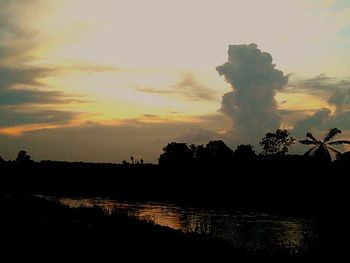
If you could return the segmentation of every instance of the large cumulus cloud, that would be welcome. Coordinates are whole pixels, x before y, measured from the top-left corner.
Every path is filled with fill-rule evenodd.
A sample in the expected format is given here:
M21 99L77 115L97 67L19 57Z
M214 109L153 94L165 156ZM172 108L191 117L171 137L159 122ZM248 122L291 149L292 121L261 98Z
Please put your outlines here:
M216 68L220 75L224 76L226 81L231 84L233 91L226 93L223 97L221 111L231 118L233 122L233 132L242 139L247 139L255 141L267 132L275 129L280 126L280 118L278 114L275 98L276 91L282 88L288 81L288 76L284 75L282 71L275 69L275 64L273 64L271 55L258 49L256 44L248 45L230 45L228 53L228 61L222 65Z

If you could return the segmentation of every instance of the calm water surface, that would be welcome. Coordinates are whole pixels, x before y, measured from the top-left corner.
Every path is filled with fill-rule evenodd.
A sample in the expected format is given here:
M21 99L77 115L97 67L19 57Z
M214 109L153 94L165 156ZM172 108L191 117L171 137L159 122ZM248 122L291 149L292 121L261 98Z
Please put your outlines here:
M313 221L300 218L278 216L261 213L246 213L218 210L213 210L182 206L167 203L149 202L128 202L105 198L57 198L63 203L72 207L97 205L109 211L115 209L126 210L140 218L150 220L160 225L165 226L185 232L195 232L223 238L227 240L237 247L243 247L250 250L263 250L272 252L276 249L292 252L297 252L301 250L306 250L311 247L317 235Z

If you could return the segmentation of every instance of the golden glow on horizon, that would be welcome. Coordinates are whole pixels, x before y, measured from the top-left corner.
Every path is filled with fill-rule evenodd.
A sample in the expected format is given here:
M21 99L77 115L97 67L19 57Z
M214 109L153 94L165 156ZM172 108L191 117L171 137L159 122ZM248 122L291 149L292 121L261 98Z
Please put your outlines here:
M31 124L27 125L21 125L13 127L1 128L0 129L0 135L19 136L21 136L23 133L33 131L45 129L51 129L58 128L62 125L50 125L44 124L46 125L36 124Z

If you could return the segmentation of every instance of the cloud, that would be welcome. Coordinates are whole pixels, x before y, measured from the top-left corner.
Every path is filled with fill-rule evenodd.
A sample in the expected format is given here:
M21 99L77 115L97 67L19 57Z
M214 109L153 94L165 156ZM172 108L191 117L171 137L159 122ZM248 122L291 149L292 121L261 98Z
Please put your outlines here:
M73 119L79 115L79 114L75 112L54 110L16 110L12 108L1 108L0 113L0 128L6 128L23 125L34 124L54 124L56 125L61 124L66 124L70 123Z
M292 81L294 82L289 83L292 88L284 90L284 92L301 92L318 95L323 92L327 94L336 91L334 90L349 88L350 86L350 80L349 78L341 79L327 76L327 74L320 74L316 76L309 79L298 80Z
M327 102L331 105L335 106L336 108L337 113L339 113L343 112L346 108L350 106L350 85L349 83L349 88L340 88L334 91L332 95L328 98Z
M45 68L33 68L25 66L19 67L9 67L0 65L0 89L5 89L19 84L35 86L43 86L38 80L39 78L47 76L53 71ZM1 55L0 58L1 60Z
M349 100L350 92L350 78L341 79L334 77L330 77L325 74L321 74L309 79L296 80L289 83L290 87L281 91L284 93L302 93L307 94L314 95L326 100L330 105L337 106L343 104L350 104L350 98ZM344 96L344 98L340 98Z
M10 106L12 105L17 107L20 105L29 105L31 104L36 105L51 104L49 105L57 104L61 104L74 102L78 102L80 103L85 101L83 100L77 99L76 96L66 94L60 91L45 91L34 89L0 89L0 110L2 106Z
M343 111L345 112L338 113L333 116L329 121L328 126L330 128L336 127L342 130L350 130L350 111Z
M222 139L222 135L221 135L214 131L202 128L191 128L181 133L176 139L176 141L181 142L183 142L193 144L205 144L212 140L217 140Z
M335 112L332 114L330 110L326 108L322 108L313 113L311 116L307 116L296 122L292 131L293 135L297 136L299 138L303 138L307 132L321 133L319 131L326 131L332 128L337 128L343 131L350 130L350 111Z
M222 98L222 102L221 111L231 118L233 122L233 127L232 132L237 136L243 138L255 139L259 138L267 132L274 130L280 126L280 118L278 114L275 98L276 91L281 89L288 81L288 76L285 76L282 71L277 70L272 62L272 57L269 53L263 52L257 48L256 44L248 45L230 45L228 53L228 61L222 65L216 68L220 75L224 76L226 81L231 84L233 91L226 93Z
M315 128L324 128L324 127L329 120L331 112L328 108L323 108L318 110L313 114L295 123L293 130L293 133L295 136L302 137L308 132L312 132Z
M323 101L329 105L329 109L324 107L313 112L312 116L308 114L300 119L300 116L295 119L294 128L294 133L297 135L304 135L308 131L320 129L329 129L335 127L342 129L348 126L347 123L349 121L348 117L348 113L350 110L350 79L348 78L341 79L327 76L326 74L321 74L309 79L307 79L294 81L290 84L292 87L288 89L284 89L282 92L293 94L309 94L319 98L320 101ZM331 113L331 107L335 107L335 111Z
M119 72L123 70L122 68L116 66L106 65L97 64L92 62L84 61L66 61L65 64L61 64L53 65L57 70L58 71L69 71L67 72L78 71L88 73L95 73L114 72Z
M191 73L185 73L187 74L182 74L181 79L175 84L163 89L152 88L146 87L137 88L137 90L141 92L161 94L171 94L180 95L186 99L198 101L199 100L209 101L217 99L217 95L215 91L207 87L196 80L195 76Z
M75 112L58 110L56 106L65 103L80 103L84 101L75 96L59 91L48 90L40 79L56 74L57 70L46 66L34 65L35 58L31 57L30 52L38 43L39 34L31 29L19 18L23 18L27 8L34 8L37 0L21 1L6 1L2 0L0 12L0 128L11 128L17 126L42 124L59 125L70 123L79 113ZM95 65L84 65L88 66L91 71L93 66L97 70ZM42 109L42 105L49 105L50 108Z

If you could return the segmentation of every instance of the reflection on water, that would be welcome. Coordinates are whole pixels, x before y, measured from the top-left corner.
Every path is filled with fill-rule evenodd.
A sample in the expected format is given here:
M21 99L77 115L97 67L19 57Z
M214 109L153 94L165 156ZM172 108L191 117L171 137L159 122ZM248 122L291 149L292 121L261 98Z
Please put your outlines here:
M118 201L113 199L91 198L82 198L78 199L70 198L58 198L61 202L73 207L98 205L109 211L115 209L126 210L143 219L151 220L160 225L166 226L186 232L192 232L201 233L217 237L221 237L231 242L235 247L243 247L249 250L260 250L271 251L276 249L296 252L307 249L315 239L314 221L297 218L276 216L260 213L244 213L186 207L165 203L138 203Z

